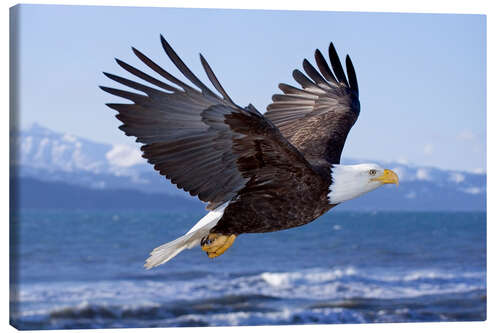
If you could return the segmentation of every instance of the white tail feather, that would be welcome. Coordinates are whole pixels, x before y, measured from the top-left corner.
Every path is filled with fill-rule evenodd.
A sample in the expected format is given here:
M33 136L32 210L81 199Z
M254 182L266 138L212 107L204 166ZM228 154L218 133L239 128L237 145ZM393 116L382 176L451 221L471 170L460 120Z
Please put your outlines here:
M201 239L209 234L210 230L215 226L222 216L227 205L227 203L220 206L206 215L199 221L184 235L168 243L166 243L156 248L151 252L149 257L144 265L145 269L150 269L156 266L158 266L168 261L185 249L189 249L200 243Z

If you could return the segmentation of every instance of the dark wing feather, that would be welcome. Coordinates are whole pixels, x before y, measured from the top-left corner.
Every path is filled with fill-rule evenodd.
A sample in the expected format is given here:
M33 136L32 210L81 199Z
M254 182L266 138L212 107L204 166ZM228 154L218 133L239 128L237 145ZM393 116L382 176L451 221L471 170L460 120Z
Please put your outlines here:
M330 44L329 53L331 68L319 50L315 50L315 58L319 73L308 60L304 60L303 67L307 76L298 70L293 70L293 78L301 85L302 89L285 84L278 85L284 94L273 95L273 103L268 106L265 116L277 126L281 132L298 150L302 152L310 163L317 166L326 166L339 163L342 150L349 131L356 121L360 111L358 86L355 72L350 58L347 55L346 64L348 79L345 74L343 68L333 44Z
M173 76L136 49L132 50L142 62L152 70L168 81L161 81L140 70L117 59L117 63L128 72L150 84L149 86L113 74L105 73L106 77L141 93L136 93L108 87L101 87L105 92L131 100L133 104L110 103L106 105L119 112L116 117L124 123L119 127L126 135L137 137L137 141L144 144L141 148L143 155L159 172L180 188L208 203L208 209L212 209L231 199L243 190L250 191L245 186L251 180L254 187L258 187L265 177L256 177L260 170L265 170L264 175L275 174L285 171L293 173L315 175L312 168L302 155L282 136L277 128L252 107L242 108L236 105L222 87L205 59L201 56L201 61L207 75L221 97L211 90L196 77L182 61L162 36L162 45L166 53L179 70L196 88L190 86ZM259 146L273 147L263 152Z

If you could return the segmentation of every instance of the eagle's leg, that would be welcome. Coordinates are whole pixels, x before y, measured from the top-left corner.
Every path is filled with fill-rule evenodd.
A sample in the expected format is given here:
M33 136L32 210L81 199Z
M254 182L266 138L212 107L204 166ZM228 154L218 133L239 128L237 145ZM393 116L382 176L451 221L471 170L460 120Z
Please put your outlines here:
M219 233L211 233L207 236L201 240L201 246L202 250L206 252L209 258L214 258L224 253L233 243L236 237L235 234L228 235L224 235Z

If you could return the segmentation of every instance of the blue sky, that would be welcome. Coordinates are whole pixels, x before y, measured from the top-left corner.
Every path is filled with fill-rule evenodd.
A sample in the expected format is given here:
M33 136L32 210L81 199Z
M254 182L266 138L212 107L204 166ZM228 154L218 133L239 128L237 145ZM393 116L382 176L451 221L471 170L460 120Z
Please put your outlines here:
M222 10L120 7L33 6L21 6L20 41L20 125L24 128L35 122L47 127L102 142L134 145L134 140L117 129L120 123L103 103L120 100L98 89L98 85L118 86L102 75L102 71L128 76L114 62L115 57L144 69L129 48L135 46L174 74L178 74L161 49L159 34L163 34L192 70L207 83L198 56L200 52L205 56L228 93L241 106L252 102L262 113L281 82L293 84L291 71L300 66L303 58L312 59L316 47L326 53L329 42L333 40L341 57L350 54L357 72L360 89L361 114L349 136L342 156L367 160L399 160L417 164L472 171L486 168L486 16L476 15L401 14Z

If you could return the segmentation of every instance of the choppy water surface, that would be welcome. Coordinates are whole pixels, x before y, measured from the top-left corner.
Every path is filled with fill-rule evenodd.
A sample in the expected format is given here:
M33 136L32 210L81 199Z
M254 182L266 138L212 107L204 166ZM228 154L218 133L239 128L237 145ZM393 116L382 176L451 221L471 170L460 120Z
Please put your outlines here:
M232 248L219 258L210 259L198 248L184 252L168 263L149 271L142 269L144 260L153 248L185 233L202 215L158 212L59 212L23 211L13 219L16 232L12 240L15 265L11 302L12 310L11 321L18 328L29 329L182 326L392 322L485 320L486 316L486 213L357 213L333 212L306 226L281 232L239 236Z

